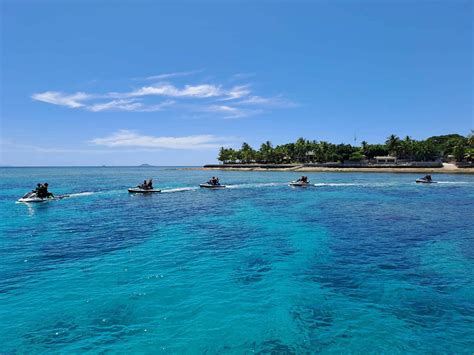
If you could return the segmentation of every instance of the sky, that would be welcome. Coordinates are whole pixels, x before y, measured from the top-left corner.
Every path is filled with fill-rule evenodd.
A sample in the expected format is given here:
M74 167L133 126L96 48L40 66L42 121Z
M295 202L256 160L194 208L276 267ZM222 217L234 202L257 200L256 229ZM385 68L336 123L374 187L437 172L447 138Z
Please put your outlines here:
M238 147L245 141L257 148L268 139L275 145L294 141L300 137L337 143L382 143L391 133L420 140L433 135L456 133L467 135L473 127L473 5L471 1L382 0L378 1L155 1L43 1L1 0L0 165L26 166L121 165L199 165L216 162L219 146Z

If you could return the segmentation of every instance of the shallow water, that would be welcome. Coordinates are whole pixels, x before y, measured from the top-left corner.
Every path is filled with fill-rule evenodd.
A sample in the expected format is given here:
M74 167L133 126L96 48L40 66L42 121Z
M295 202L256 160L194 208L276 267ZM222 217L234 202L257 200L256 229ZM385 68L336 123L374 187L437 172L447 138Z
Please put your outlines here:
M472 353L474 347L474 175L432 175L439 184L417 185L413 174L351 173L307 173L316 186L312 188L291 188L285 183L298 177L295 173L273 172L215 172L146 167L138 168L0 168L0 326L1 352L14 353L101 351L154 353L158 350L168 353L184 352L345 353L392 353L419 352ZM14 201L41 181L49 182L51 191L57 194L71 194L71 198L34 205L19 204ZM130 195L126 189L149 177L166 193L150 195ZM198 189L197 185L216 173L231 188L213 191Z

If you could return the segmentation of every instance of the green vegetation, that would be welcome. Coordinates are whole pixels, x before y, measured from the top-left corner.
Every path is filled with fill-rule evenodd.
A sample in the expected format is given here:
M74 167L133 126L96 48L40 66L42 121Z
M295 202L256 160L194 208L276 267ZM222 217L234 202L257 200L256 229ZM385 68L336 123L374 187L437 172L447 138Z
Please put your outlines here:
M434 136L424 140L414 140L408 136L402 139L394 135L389 136L384 144L369 144L364 140L359 147L348 144L335 144L323 141L309 140L300 137L296 142L273 146L270 141L263 143L258 150L253 149L248 143L243 143L240 150L221 147L219 153L218 160L224 163L270 163L274 164L289 163L313 163L342 162L346 161L357 162L371 160L378 156L393 156L400 160L415 161L434 161L439 159L461 161L474 161L474 131L467 137L456 134Z

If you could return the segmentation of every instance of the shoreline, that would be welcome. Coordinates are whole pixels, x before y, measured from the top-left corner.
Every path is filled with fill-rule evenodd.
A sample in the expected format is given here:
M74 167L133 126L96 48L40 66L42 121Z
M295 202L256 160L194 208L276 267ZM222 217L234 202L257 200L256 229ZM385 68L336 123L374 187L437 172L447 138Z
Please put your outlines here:
M459 168L452 164L446 164L442 167L436 168L408 167L402 167L398 168L390 167L374 167L370 168L364 167L349 167L345 168L339 167L305 167L303 166L275 168L251 167L246 168L242 167L214 167L190 168L190 170L206 170L235 171L262 172L266 171L277 172L334 172L343 173L345 172L350 173L354 172L373 173L432 173L455 174L474 174L474 168Z

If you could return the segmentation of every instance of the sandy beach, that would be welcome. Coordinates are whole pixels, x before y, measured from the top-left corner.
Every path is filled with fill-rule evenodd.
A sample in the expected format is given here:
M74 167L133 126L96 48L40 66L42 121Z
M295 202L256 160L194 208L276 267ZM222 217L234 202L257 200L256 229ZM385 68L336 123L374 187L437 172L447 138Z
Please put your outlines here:
M210 170L233 171L280 171L287 172L291 171L296 172L357 172L380 173L380 172L397 173L439 173L474 174L474 168L458 168L455 164L443 163L443 168L421 168L417 167L397 168L388 167L366 168L342 168L320 167L307 167L301 166L285 168L270 168L254 167L244 168L225 167L219 168L215 167L191 168L198 170Z

